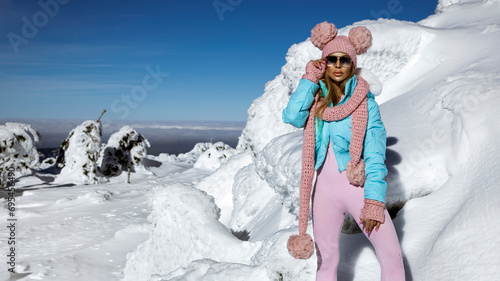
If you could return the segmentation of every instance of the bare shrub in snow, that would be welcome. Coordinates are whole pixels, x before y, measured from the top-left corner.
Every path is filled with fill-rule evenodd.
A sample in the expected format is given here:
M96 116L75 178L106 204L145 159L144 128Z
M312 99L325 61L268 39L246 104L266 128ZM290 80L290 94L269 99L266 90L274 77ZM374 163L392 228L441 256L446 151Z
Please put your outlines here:
M146 147L150 147L148 140L143 135L138 133L136 130L129 126L124 126L117 132L110 136L107 144L101 152L98 168L99 172L106 176L111 176L111 177L120 175L122 171L126 171L130 168L131 172L134 172L137 167L142 167L142 160L146 155L147 151Z
M4 185L7 180L7 169L10 168L10 170L15 169L15 171L21 175L31 174L31 169L39 163L39 156L35 146L40 140L40 135L31 125L20 123L8 122L4 125L0 125L0 188Z
M59 156L57 160L57 167L62 168L61 172L55 180L56 183L71 182L89 184L93 184L98 182L98 179L96 175L96 162L98 158L102 133L102 126L101 121L87 120L72 130L71 131L68 136L61 144L62 153Z

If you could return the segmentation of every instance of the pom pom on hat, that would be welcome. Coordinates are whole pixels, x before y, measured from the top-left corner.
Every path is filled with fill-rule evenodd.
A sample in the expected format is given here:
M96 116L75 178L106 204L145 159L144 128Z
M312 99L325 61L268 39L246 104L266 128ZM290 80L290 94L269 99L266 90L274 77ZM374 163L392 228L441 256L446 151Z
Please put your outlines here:
M314 46L315 46L321 50L323 50L323 49L327 43L334 39L337 34L337 29L334 24L325 21L323 22L318 24L312 29L311 34L311 40Z
M372 42L372 35L370 31L365 27L359 26L361 27L358 27L352 28L349 32L348 36L349 40L355 49L358 56L359 55L365 53L370 46L371 48Z

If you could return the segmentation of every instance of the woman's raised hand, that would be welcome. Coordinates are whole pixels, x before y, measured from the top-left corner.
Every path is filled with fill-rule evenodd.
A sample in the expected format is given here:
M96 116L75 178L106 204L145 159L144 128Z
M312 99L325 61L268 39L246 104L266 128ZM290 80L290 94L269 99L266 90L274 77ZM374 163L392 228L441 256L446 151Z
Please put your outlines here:
M310 60L306 66L306 74L302 75L302 79L307 79L314 83L319 83L319 81L323 76L325 72L326 68L326 64L325 59L320 59L316 60Z

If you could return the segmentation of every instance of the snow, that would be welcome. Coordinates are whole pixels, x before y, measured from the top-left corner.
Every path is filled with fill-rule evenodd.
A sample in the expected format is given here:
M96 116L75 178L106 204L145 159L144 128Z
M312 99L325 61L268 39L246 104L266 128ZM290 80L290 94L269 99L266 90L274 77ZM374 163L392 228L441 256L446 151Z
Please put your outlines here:
M215 171L222 164L226 162L232 156L238 152L228 145L221 142L217 142L213 144L209 144L203 152L198 156L197 160L194 164L195 168L203 169L211 171Z
M302 131L281 122L281 113L304 71L307 61L318 56L319 52L307 39L290 47L280 74L266 84L264 94L254 101L248 111L248 121L235 150L222 143L199 143L188 154L148 156L143 161L162 165L144 165L145 169L132 173L131 184L124 183L126 175L110 178L109 182L90 185L79 184L77 177L65 177L73 186L57 186L42 181L51 175L20 175L16 187L24 193L16 198L18 229L17 273L11 280L246 280L315 280L316 256L306 260L295 260L286 251L286 241L290 235L297 234L298 194L301 164ZM383 85L377 98L388 135L387 165L389 169L387 207L398 216L393 220L401 244L408 280L496 280L500 273L500 261L497 216L500 212L500 199L498 192L500 177L499 145L500 57L495 54L500 41L500 1L477 1L441 0L435 14L417 23L380 19L352 24L366 26L373 32L374 46L358 59L359 66L374 73ZM350 219L346 218L341 239L339 274L340 280L379 280L380 266L369 242ZM9 278L6 269L2 268L0 277ZM6 222L7 210L0 214ZM350 26L338 31L344 35ZM0 232L3 242L8 233Z
M27 277L20 280L71 280L80 276L81 280L103 280L103 276L113 279L119 278L122 274L126 253L134 248L135 244L147 237L146 218L149 208L145 201L145 191L137 184L125 186L121 183L102 185L84 185L67 188L44 188L43 184L39 189L24 191L22 196L17 198L17 262L16 269L18 273L26 273ZM2 220L6 221L6 213L2 212ZM2 242L5 238L5 232L2 232Z
M242 168L247 165L250 165L252 161L251 154L246 151L227 159L229 158L222 158L226 164L221 166L219 162L220 169L215 173L213 173L202 180L195 186L198 189L206 192L214 198L216 204L219 208L221 213L219 220L222 223L227 226L232 216L231 216L233 209L233 184L235 180L235 174ZM201 162L205 162L208 158L202 158L207 152L212 150L208 150L202 154L195 164L195 166ZM237 150L231 149L233 151Z
M193 260L208 258L223 262L247 263L255 250L254 245L239 240L222 224L218 220L220 212L212 197L188 184L173 184L155 189L155 195L150 204L154 206L149 219L156 222L150 229L150 237L128 256L127 266L125 270L125 280L137 280L137 275L141 279L152 274L166 274L180 267L187 266ZM144 264L145 259L151 262Z

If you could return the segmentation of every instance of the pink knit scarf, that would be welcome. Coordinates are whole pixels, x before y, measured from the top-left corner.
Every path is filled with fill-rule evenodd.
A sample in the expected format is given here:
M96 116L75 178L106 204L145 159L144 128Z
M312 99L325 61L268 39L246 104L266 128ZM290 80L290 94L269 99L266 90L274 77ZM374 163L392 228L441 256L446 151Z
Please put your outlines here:
M361 77L357 75L357 85L351 97L342 105L326 108L323 114L323 120L328 121L337 121L345 118L352 114L351 121L351 140L349 150L351 158L347 165L347 175L350 182L356 186L363 186L365 178L364 169L364 162L361 158L364 138L366 130L368 114L367 109L367 96L369 89L369 84ZM310 110L309 116L306 122L304 130L302 154L302 168L300 190L299 232L301 236L306 233L309 216L309 208L312 185L314 176L315 156L315 115L319 102L319 95L316 95Z

